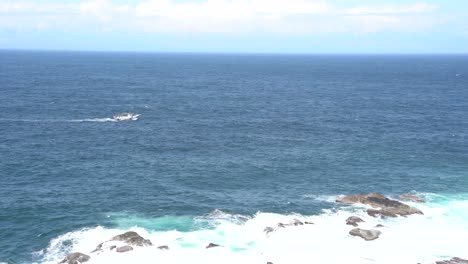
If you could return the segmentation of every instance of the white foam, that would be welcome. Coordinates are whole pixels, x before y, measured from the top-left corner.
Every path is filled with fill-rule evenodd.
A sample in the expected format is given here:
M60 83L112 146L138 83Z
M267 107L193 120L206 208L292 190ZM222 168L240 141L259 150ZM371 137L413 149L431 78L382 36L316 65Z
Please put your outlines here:
M364 264L368 263L389 264L402 264L433 263L438 260L454 257L468 258L466 247L468 240L468 200L456 200L440 204L434 203L422 204L410 203L420 209L426 214L394 219L383 220L370 217L358 208L349 208L325 211L321 214L312 216L259 213L252 217L243 217L223 213L219 211L202 218L216 223L216 228L190 232L168 231L150 231L140 228L130 228L152 241L154 246L141 248L125 253L118 253L111 251L99 254L90 252L100 243L128 230L108 229L100 227L68 233L51 241L50 245L43 253L44 259L43 263L57 263L68 253L77 251L91 255L90 264L107 263L262 263L269 261L277 264L312 263L333 264L337 263ZM360 228L373 228L378 224L383 224L382 235L375 241L366 241L356 237L351 237L348 233L353 227L345 224L345 218L355 214L367 221L361 224ZM276 228L278 223L288 223L295 219L310 222L314 225L290 226L283 228ZM208 243L217 243L224 247L205 249ZM276 231L267 234L263 231L266 226L274 227ZM168 245L171 250L164 251L156 248L161 245Z
M90 119L82 119L70 120L70 122L116 122L118 121L112 118L92 118Z

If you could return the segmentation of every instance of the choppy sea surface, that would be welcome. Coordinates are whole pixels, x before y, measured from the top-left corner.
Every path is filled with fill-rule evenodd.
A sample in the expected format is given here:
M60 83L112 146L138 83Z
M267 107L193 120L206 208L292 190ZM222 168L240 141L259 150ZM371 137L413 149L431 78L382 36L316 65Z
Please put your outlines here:
M89 254L98 244L122 232L133 230L152 241L155 246L168 245L171 249L163 252L154 247L135 248L133 252L93 254L89 263L284 263L386 263L415 264L456 257L468 258L468 71L468 55L243 55L107 53L0 51L0 263L57 263L68 253L78 251ZM408 203L424 211L424 215L382 220L368 217L362 207L338 205L334 201L339 195L379 192L394 198L409 192L428 199L424 204ZM363 227L385 225L379 240L367 241L347 235L351 227L343 222L350 214L364 218ZM312 221L314 225L293 226L265 234L264 228L293 220ZM140 113L138 121L116 122L111 116L123 112ZM206 249L207 243L217 243L223 247Z

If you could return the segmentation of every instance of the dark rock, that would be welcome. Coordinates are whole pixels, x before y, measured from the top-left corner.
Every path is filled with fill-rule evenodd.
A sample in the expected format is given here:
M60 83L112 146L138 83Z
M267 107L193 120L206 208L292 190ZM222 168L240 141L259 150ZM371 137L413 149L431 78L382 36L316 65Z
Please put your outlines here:
M456 258L453 258L449 260L441 261L437 261L436 264L468 264L468 260L463 259L455 257Z
M285 228L286 226L286 225L282 223L278 223L278 227Z
M360 218L356 216L352 216L346 219L346 223L347 225L351 225L357 227L359 222L360 223L365 222L365 221Z
M132 249L134 248L128 245L126 245L124 246L118 247L116 250L117 252L122 253L126 252L134 250Z
M306 221L305 220L304 224L308 225L312 225L315 223Z
M270 227L266 227L264 230L264 232L268 233L267 234L271 232L275 231L274 228Z
M267 262L267 264L274 264L271 262Z
M376 239L380 236L381 232L377 230L366 230L358 228L357 228L350 230L349 234L353 236L358 236L362 238L367 241L375 240Z
M214 243L210 243L206 246L207 250L209 248L220 247L220 245Z
M400 199L409 201L421 203L425 203L426 202L425 199L418 196L413 195L409 194L402 194L404 195L400 195Z
M84 254L82 253L76 252L68 255L60 262L58 263L74 264L78 264L86 262L90 260L90 256Z
M380 228L385 227L385 226L381 224L378 224L374 227L376 228Z
M376 209L369 209L368 214L372 216L390 217L405 216L415 214L424 214L418 209L410 206L395 200L390 199L380 194L376 193L369 194L363 194L347 196L342 197L337 199L336 202L341 203L353 204L358 203L369 205Z
M372 216L373 217L387 218L388 217L397 217L398 215L389 211L380 209L379 210L375 209L368 209L367 211L368 215Z
M112 250L118 247L116 245L112 245L112 247L111 245L109 249Z
M161 245L163 246L158 246L158 249L163 250L169 250L169 246L165 245Z
M137 233L132 231L130 231L123 234L118 235L112 238L111 241L122 241L130 245L137 246L150 246L152 245L151 241L142 237Z

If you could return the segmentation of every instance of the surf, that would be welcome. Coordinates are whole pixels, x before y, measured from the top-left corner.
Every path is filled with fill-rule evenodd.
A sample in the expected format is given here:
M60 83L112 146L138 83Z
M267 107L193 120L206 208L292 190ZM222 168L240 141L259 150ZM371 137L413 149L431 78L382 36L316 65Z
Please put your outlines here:
M381 264L400 263L406 264L429 263L453 257L468 258L468 253L465 247L468 235L468 201L467 196L446 196L427 194L427 204L405 202L423 211L424 215L383 219L371 217L365 213L366 207L357 205L347 206L338 205L317 215L285 214L259 212L251 216L232 214L218 210L204 216L167 216L160 218L148 218L122 214L110 215L115 224L115 228L106 228L101 226L69 232L53 239L47 248L37 253L42 264L57 263L69 252L84 252L92 257L89 263L262 263L272 262L276 264L307 263L377 263ZM90 253L98 244L116 235L130 230L135 231L143 237L152 240L153 246L147 247L135 247L132 252L118 253L110 251L98 254ZM349 216L357 216L365 220L359 226L367 230L383 224L379 229L382 233L378 240L368 241L350 236L349 232L353 227L344 223ZM296 221L314 224L289 225L284 228L278 228L279 223L287 224ZM206 248L210 242L221 246L214 248ZM167 246L170 250L159 250L158 246ZM266 232L266 227L272 227L274 231Z

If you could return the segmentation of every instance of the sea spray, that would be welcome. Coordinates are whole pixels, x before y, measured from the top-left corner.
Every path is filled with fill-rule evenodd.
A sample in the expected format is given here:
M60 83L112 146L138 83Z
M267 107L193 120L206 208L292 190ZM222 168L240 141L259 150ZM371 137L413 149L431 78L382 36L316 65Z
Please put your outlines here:
M377 263L382 264L399 263L403 264L430 263L451 257L468 258L466 247L468 232L468 224L466 212L468 200L452 199L448 196L436 197L432 196L427 204L407 203L422 210L425 214L387 219L379 219L368 216L361 206L338 207L330 210L324 210L322 214L308 216L296 214L286 215L260 212L251 217L224 213L218 210L209 215L197 217L192 217L193 221L187 221L187 217L183 217L183 222L190 226L184 229L193 231L169 230L160 225L165 222L169 225L167 216L162 222L160 218L146 221L160 223L152 228L140 228L141 220L135 221L134 227L113 229L98 227L67 233L52 240L48 248L44 250L40 263L56 263L63 258L66 253L73 252L89 253L100 243L108 240L116 235L132 229L152 241L154 246L148 247L135 247L134 251L120 254L112 251L89 254L92 258L89 263L257 263L271 262L288 264L295 263ZM344 220L353 215L361 218L366 222L360 223L360 227L366 229L379 229L383 234L375 241L366 241L348 234L352 227L346 224ZM314 224L280 227L280 223L286 224L296 220ZM198 230L192 230L198 221L210 221L211 226L200 226ZM205 249L210 242L222 245L217 248ZM166 244L170 250L161 250L156 247ZM263 231L267 226L275 230L267 233ZM130 226L130 222L125 222L125 227ZM118 224L124 220L116 220Z

